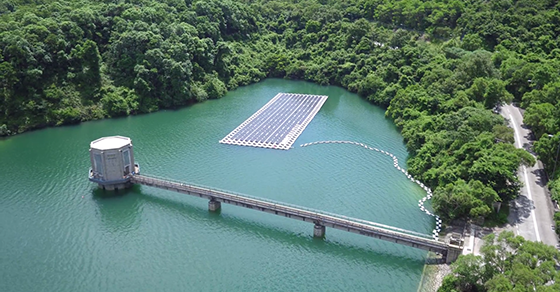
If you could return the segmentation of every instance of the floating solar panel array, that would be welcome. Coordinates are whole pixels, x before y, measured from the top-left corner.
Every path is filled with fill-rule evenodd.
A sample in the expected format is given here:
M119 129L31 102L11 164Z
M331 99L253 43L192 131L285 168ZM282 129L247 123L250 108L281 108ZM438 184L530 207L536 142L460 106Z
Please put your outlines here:
M290 93L279 93L260 109L220 141L219 143L247 146L288 150L297 138L311 121L324 103L328 97L319 95L296 94Z

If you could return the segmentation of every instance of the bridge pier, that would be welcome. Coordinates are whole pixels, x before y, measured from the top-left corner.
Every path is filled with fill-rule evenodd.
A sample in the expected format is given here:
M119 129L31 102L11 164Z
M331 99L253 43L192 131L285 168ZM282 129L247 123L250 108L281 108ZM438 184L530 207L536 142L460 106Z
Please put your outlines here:
M316 224L315 223L314 228L313 236L319 238L324 238L325 236L326 227L322 225L318 224Z
M448 264L454 262L456 259L457 261L458 256L462 254L462 249L460 246L449 244L448 247L446 258L446 263Z
M213 199L211 199L208 203L208 207L209 211L214 212L219 211L221 208L221 202L217 201L216 201Z
M313 237L324 238L326 227L332 228L367 236L429 251L442 253L447 261L453 261L460 253L460 246L449 247L452 243L440 242L418 233L376 223L347 217L334 214L330 214L291 205L287 205L277 202L215 190L194 185L190 185L138 174L129 177L132 184L139 184L187 194L209 200L208 205L209 211L218 213L221 208L221 202L273 214L280 216L314 224ZM458 250L449 250L453 248Z

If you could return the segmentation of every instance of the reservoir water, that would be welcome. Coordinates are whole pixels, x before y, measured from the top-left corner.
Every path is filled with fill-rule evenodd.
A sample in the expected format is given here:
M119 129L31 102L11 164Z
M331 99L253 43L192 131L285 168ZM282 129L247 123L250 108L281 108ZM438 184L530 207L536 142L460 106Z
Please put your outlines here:
M223 99L208 101L175 111L163 111L146 115L90 122L74 126L44 129L0 140L0 291L416 291L421 277L426 252L412 248L327 228L325 240L313 239L311 224L225 204L219 214L208 213L206 200L144 186L137 186L116 196L103 192L86 178L89 167L89 143L102 136L121 135L132 137L136 158L144 173L205 185L331 212L430 234L434 225L433 219L418 209L417 202L424 195L423 190L394 168L390 157L355 145L331 144L300 147L300 144L321 140L348 140L357 141L394 153L404 168L407 155L401 136L392 122L384 117L383 110L338 87L326 87L304 82L270 79L229 92ZM295 92L330 96L326 102L290 150L274 150L221 144L217 142L275 96L279 92Z

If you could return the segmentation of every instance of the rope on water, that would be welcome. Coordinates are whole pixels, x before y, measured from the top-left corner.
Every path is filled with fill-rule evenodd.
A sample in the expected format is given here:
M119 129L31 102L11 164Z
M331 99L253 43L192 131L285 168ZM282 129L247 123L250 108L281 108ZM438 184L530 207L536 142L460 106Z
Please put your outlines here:
M432 193L431 189L426 186L421 182L412 177L405 169L399 166L397 157L389 152L368 146L367 144L351 141L315 141L317 142L306 143L299 146L302 147L306 147L321 144L351 144L366 148L366 149L374 151L379 152L392 158L393 159L394 167L403 173L408 179L417 184L426 191L427 195L420 200L418 205L421 211L425 212L427 215L435 217L436 223L436 227L433 231L432 238L437 241L441 229L441 225L442 221L439 216L429 211L424 207L424 203L432 198Z

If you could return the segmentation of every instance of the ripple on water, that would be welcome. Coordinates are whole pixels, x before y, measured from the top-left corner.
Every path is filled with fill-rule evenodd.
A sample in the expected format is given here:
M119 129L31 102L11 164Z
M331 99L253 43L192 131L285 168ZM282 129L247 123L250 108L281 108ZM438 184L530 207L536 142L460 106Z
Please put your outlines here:
M280 151L219 144L219 140L257 110L278 92L297 92L330 95L328 100L294 145L320 140L352 140L395 153L402 166L406 158L406 150L395 127L385 119L382 111L342 89L282 80L268 81L236 90L221 99L178 110L112 120L97 121L76 126L37 131L0 141L0 240L0 274L4 276L0 286L1 291L150 291L157 290L180 291L317 291L318 287L348 291L414 291L422 273L424 252L328 228L325 241L312 239L312 225L225 204L219 214L208 213L206 201L180 194L142 186L109 198L87 180L89 142L102 136L125 134L133 139L136 161L142 164L142 172L225 189L388 224L412 230L431 232L432 223L416 206L423 191L394 168L390 157L352 145L324 145Z

